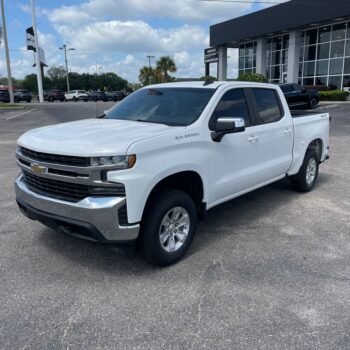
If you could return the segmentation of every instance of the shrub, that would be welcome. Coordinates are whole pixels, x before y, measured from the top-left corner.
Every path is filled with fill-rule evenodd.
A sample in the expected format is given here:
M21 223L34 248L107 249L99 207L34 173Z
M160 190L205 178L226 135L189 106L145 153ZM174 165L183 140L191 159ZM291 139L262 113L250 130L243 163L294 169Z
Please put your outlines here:
M239 81L256 82L266 83L268 82L265 76L261 74L253 73L246 73L239 75L240 76L236 79Z
M319 96L321 101L346 101L349 95L349 93L348 91L338 90L334 90L330 91L321 91L319 92Z

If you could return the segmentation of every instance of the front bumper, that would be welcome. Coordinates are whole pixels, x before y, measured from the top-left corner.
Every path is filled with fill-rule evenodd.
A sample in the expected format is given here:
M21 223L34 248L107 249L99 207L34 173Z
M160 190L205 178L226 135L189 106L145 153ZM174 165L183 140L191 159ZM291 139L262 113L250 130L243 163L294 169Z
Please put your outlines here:
M124 206L126 202L125 197L88 197L77 203L73 203L43 196L33 192L28 189L24 182L21 181L22 175L20 175L15 182L16 199L20 209L23 214L33 220L37 220L44 224L56 230L82 238L95 241L106 242L122 242L135 240L138 237L140 225L136 225L120 226L119 221L118 210Z

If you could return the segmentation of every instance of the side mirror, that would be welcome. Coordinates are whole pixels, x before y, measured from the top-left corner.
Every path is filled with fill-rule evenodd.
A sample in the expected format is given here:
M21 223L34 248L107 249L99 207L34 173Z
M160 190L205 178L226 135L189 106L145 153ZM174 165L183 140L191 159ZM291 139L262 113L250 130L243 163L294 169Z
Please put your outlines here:
M219 117L217 120L216 124L215 131L212 132L212 137L213 141L218 142L220 142L225 135L233 133L242 132L245 130L245 122L243 118L229 118Z

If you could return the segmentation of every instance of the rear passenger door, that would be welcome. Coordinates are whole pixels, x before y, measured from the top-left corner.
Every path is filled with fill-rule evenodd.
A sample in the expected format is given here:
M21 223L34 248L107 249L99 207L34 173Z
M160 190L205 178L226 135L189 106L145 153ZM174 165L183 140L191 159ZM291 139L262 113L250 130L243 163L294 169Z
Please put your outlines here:
M272 180L285 175L292 162L292 155L294 138L293 133L293 122L291 116L283 108L277 90L269 88L252 88L247 91L250 102L254 109L254 120L251 128L249 128L248 140L254 143L257 160L256 167L256 171L259 176L260 183L268 182Z

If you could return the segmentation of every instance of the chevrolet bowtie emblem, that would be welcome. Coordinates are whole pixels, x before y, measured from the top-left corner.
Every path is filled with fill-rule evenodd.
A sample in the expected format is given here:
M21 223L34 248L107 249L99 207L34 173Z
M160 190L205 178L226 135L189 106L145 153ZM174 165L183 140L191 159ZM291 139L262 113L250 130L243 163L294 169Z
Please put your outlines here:
M48 170L48 168L44 166L42 166L36 163L31 163L31 165L30 166L32 171L36 173L46 174Z

